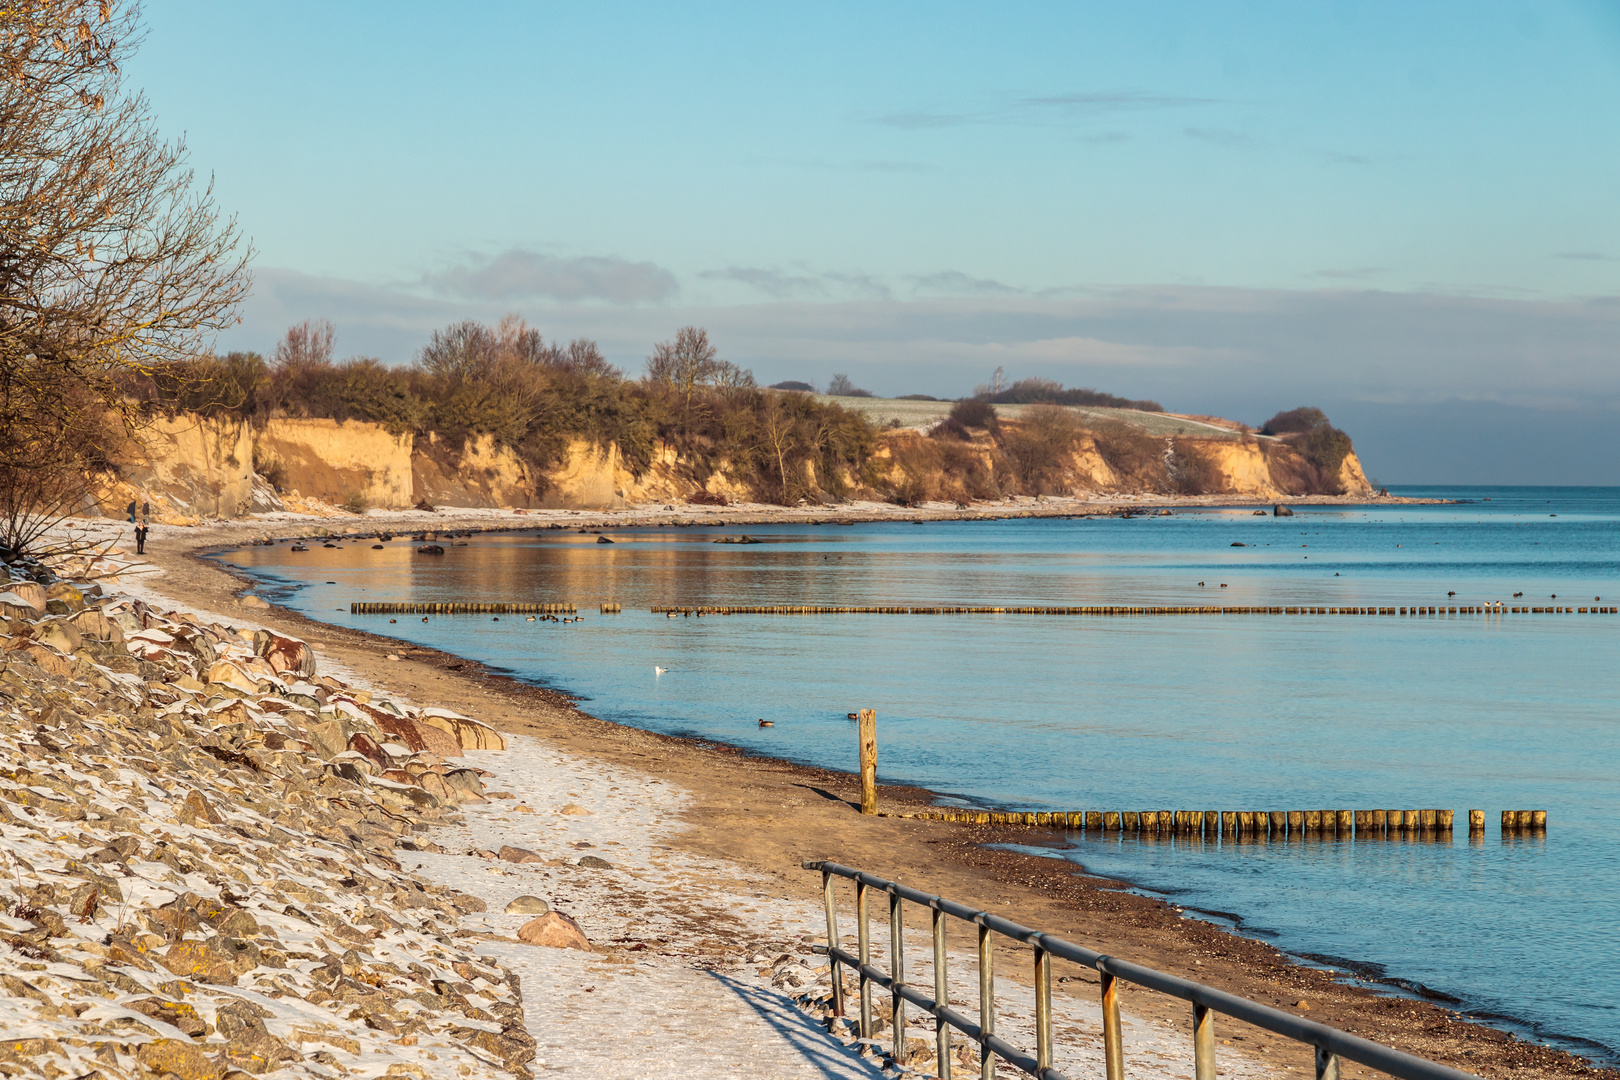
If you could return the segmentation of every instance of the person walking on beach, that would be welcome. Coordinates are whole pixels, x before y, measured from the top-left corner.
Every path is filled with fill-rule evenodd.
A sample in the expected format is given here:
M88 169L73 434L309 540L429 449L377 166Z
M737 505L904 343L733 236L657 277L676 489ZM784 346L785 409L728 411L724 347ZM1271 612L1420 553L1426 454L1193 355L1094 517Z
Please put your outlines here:
M136 523L137 504L133 499L126 508L129 522L133 524Z
M136 525L134 532L137 550L137 555L144 554L144 549L148 533L148 527L146 521L142 521Z

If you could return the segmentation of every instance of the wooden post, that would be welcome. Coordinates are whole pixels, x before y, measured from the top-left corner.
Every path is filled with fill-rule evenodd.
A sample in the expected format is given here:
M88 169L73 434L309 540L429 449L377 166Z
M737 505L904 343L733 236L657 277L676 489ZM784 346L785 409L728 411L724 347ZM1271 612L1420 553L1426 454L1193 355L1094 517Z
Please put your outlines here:
M1485 825L1485 811L1477 809L1471 809L1467 811L1470 832L1483 832Z
M874 816L877 812L877 802L875 777L877 753L875 710L862 708L858 714L861 796L861 814Z

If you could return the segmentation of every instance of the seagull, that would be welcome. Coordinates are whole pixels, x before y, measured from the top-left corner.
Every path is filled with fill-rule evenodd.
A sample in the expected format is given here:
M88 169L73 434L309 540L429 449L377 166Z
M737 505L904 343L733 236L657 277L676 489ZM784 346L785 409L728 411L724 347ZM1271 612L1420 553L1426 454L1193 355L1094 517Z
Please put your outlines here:
M660 666L655 666L655 675L660 675L667 672L668 669Z

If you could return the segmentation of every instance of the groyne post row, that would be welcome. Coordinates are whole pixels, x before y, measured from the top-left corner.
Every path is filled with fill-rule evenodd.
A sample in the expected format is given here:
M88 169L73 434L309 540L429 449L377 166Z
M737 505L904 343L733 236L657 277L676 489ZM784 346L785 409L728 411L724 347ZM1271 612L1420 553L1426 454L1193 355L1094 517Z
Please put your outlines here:
M974 825L1042 827L1101 834L1136 833L1211 838L1314 836L1323 838L1392 837L1452 832L1455 812L1447 809L1394 810L1234 811L1103 811L1007 812L946 809L897 813L891 816ZM1547 811L1502 811L1503 832L1546 831ZM1484 831L1484 810L1467 811L1470 832Z
M351 602L350 614L456 615L461 614L555 614L572 615L577 613L577 605L570 603L503 603Z
M899 615L990 615L1105 616L1234 615L1431 616L1454 615L1553 614L1616 614L1620 608L1607 606L1599 607L1497 607L1492 605L1331 607L1327 606L1132 606L1110 605L1070 606L875 606L819 605L719 605L715 606L654 606L649 609L652 614L699 615L832 615L855 614Z

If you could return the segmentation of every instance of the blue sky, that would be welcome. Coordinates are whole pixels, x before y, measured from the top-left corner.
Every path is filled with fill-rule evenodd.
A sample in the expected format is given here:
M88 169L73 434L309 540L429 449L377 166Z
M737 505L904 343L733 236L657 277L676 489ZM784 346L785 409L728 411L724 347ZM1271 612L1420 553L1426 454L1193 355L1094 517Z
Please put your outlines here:
M1620 464L1596 463L1590 445L1529 440L1524 455L1424 472L1424 446L1387 437L1435 409L1488 408L1495 424L1612 423L1620 392L1620 3L979 5L243 4L151 2L148 41L129 72L256 244L258 289L224 346L267 349L290 321L333 318L341 350L405 362L432 327L517 310L554 337L593 336L627 368L686 321L707 324L726 354L768 380L845 372L880 393L966 394L998 367L1254 421L1299 402L1321 403L1354 434L1369 466L1388 480L1620 480Z

